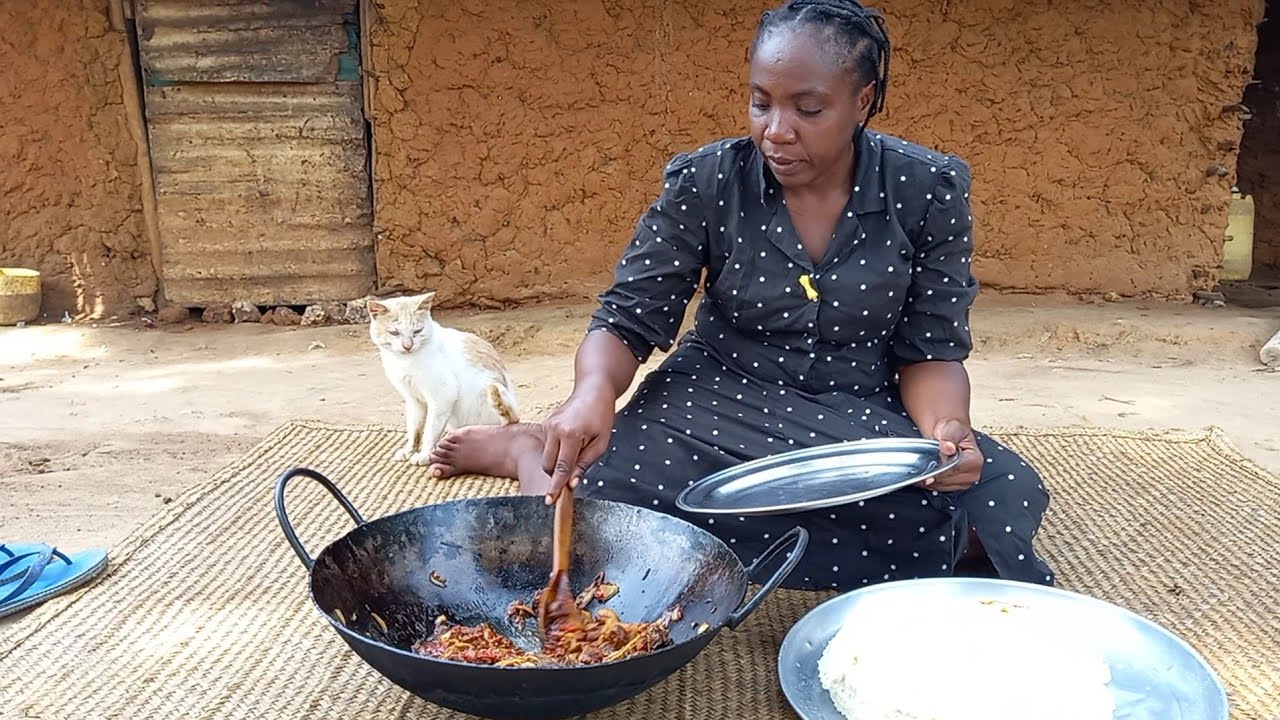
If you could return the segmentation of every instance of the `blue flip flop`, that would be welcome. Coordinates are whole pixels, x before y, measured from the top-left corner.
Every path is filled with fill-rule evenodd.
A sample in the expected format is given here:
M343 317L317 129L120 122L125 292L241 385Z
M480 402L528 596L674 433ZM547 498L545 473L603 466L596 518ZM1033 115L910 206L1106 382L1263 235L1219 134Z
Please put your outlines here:
M85 584L101 575L107 566L107 551L99 549L86 550L69 556L48 545L42 544L0 544L0 618L25 610Z

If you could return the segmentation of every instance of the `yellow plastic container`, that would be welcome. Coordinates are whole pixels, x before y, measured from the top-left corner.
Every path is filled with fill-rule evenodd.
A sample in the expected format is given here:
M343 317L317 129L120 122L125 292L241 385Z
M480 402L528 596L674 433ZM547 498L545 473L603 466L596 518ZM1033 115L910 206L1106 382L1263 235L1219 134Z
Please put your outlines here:
M1254 210L1253 196L1241 194L1238 190L1233 189L1229 212L1229 220L1223 250L1222 270L1220 280L1248 280L1253 268Z
M0 268L0 326L10 326L34 321L38 317L41 304L41 275L38 271L21 268Z

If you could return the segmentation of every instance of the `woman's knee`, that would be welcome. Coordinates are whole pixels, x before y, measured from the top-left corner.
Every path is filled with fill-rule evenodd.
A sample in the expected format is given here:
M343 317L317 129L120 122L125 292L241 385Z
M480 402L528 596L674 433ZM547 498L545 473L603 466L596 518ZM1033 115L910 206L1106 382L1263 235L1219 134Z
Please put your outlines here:
M1022 502L1024 508L1043 513L1049 503L1049 493L1039 472L1019 454L987 436L978 436L978 442L985 459L984 471L975 490L986 486L981 494L998 494Z

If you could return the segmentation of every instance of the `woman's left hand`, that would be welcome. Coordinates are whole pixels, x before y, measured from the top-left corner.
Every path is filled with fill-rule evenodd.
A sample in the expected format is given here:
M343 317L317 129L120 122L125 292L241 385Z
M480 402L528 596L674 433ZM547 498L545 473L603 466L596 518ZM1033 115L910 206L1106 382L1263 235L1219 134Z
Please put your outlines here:
M958 452L961 456L959 464L945 473L924 482L924 487L941 492L952 492L967 489L979 480L984 464L984 459L972 430L967 423L956 419L943 419L936 424L931 437L941 444L940 451L943 460L948 461Z

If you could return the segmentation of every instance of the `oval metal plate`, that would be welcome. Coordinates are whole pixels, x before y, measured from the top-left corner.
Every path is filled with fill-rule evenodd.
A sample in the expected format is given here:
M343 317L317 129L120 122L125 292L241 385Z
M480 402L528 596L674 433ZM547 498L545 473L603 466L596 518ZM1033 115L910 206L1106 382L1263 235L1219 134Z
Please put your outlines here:
M833 444L793 451L741 464L711 475L687 488L676 499L676 506L690 513L733 515L775 515L838 506L884 494L944 473L960 462L959 454L944 461L939 458L939 442L921 438L876 438L867 440Z
M778 668L781 686L789 703L803 720L844 720L818 678L818 661L830 640L846 622L873 624L922 622L921 617L906 617L912 603L893 602L897 598L917 598L927 593L937 618L945 622L949 605L987 599L1035 608L1050 624L1070 626L1075 634L1100 651L1112 669L1111 689L1116 699L1115 720L1229 720L1229 705L1222 682L1199 654L1179 638L1158 625L1127 610L1101 600L1056 588L995 579L973 578L939 578L891 582L867 587L832 598L809 612L789 630L779 651Z

